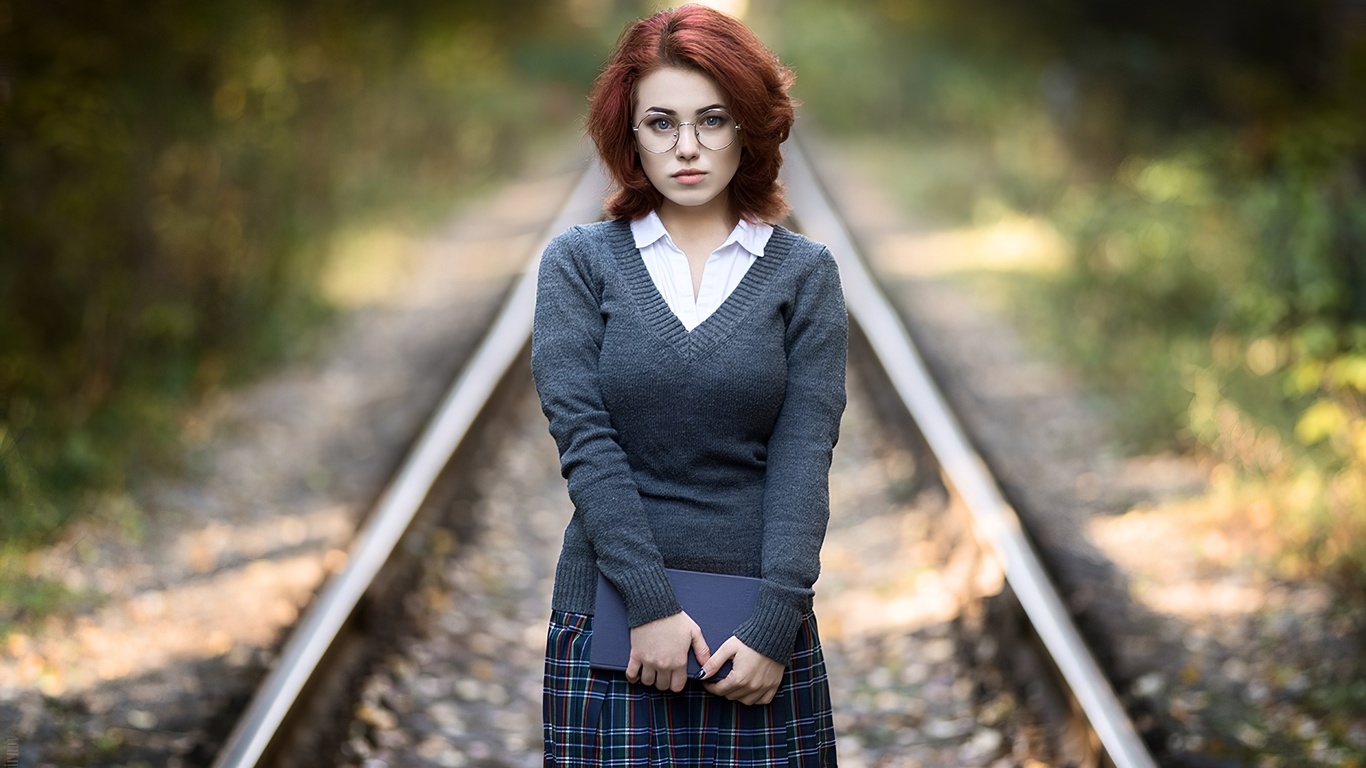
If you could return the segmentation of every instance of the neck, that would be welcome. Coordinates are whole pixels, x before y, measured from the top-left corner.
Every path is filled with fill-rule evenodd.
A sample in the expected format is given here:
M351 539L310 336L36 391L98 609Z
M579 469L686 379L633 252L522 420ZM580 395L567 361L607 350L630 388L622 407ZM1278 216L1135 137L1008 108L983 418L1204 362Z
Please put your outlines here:
M666 199L657 211L658 216L665 227L676 240L680 238L689 239L708 236L720 232L722 240L734 229L739 219L738 213L734 212L729 204L728 195L722 194L702 206L680 206Z

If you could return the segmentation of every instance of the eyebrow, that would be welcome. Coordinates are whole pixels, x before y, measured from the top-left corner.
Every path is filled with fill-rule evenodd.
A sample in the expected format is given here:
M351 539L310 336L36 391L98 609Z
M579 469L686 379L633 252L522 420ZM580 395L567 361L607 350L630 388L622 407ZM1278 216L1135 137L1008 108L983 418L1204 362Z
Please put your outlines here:
M650 107L645 110L646 113L655 113L676 116L678 113L674 110L662 107ZM698 115L715 110L727 110L724 104L717 103L698 109L694 114Z

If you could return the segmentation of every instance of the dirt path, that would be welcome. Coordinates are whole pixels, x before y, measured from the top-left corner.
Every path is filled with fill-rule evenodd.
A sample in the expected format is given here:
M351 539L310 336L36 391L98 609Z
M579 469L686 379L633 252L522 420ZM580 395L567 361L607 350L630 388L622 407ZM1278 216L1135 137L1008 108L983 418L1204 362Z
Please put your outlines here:
M357 271L339 282L338 292L355 303L333 346L316 361L298 363L252 386L207 404L186 423L193 476L146 483L124 509L75 527L57 544L25 563L31 573L101 596L97 607L67 619L53 619L0 645L0 746L17 745L22 766L204 763L268 663L282 631L296 617L325 575L341 563L340 547L474 341L547 215L566 191L569 174L512 185L464 212L435 238L414 242L392 233L371 233L367 244L388 249L396 261L375 275ZM1125 457L1107 436L1103 407L1063 368L1046 361L1022 339L1010 307L990 287L1015 268L1002 233L928 232L890 202L850 153L823 152L836 196L902 311L922 329L918 336L968 425L1072 591L1072 606L1169 766L1360 766L1366 753L1366 713L1342 709L1365 699L1319 700L1315 692L1343 690L1342 677L1363 652L1358 618L1336 615L1326 594L1311 584L1273 582L1257 567L1261 533L1243 507L1227 503L1226 480L1195 463L1171 457ZM919 726L901 725L862 759L881 764L892 751L912 747ZM879 707L876 687L843 692L846 702L865 702L870 722L892 722ZM960 749L990 724L962 724ZM846 711L842 729L859 729L862 703ZM832 645L841 630L834 607L825 628ZM847 556L834 529L829 550L833 562ZM869 655L869 680L905 680L875 672L880 661Z
M280 640L326 575L344 563L344 550L356 525L465 358L574 178L569 160L561 160L559 174L510 184L459 212L445 228L419 240L385 229L357 234L329 287L348 310L327 349L316 360L299 362L197 408L185 425L190 477L148 479L120 513L76 525L55 545L28 558L28 572L98 596L96 608L9 636L0 649L0 743L17 744L21 765L205 765L269 663Z
M1004 285L1016 274L1050 268L1063 256L1060 238L1039 221L1005 219L979 227L945 231L917 225L915 213L898 206L878 184L877 158L825 145L816 155L835 186L832 192L894 303L916 328L916 340L980 450L990 460L1069 597L1069 606L1165 766L1358 766L1366 764L1366 680L1351 687L1366 649L1361 617L1343 616L1319 585L1270 578L1264 560L1273 531L1239 495L1230 476L1188 457L1126 455L1109 429L1105 400L1089 392L1069 370L1031 343Z

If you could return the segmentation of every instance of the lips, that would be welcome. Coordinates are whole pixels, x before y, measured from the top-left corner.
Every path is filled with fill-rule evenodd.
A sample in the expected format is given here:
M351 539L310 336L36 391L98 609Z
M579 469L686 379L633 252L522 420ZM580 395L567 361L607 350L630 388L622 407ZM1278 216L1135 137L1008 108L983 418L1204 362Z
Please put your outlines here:
M702 171L694 169L684 169L672 174L673 178L680 183L687 185L696 184L703 180L706 174Z

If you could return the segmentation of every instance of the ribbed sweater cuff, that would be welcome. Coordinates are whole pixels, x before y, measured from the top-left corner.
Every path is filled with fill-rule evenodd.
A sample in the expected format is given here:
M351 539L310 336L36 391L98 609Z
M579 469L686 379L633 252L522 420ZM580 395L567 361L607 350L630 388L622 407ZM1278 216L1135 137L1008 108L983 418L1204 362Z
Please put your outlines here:
M618 588L623 597L629 626L633 628L652 621L674 615L682 611L664 567L656 567L635 569L619 575Z
M571 612L594 613L596 609L595 602L598 569L593 562L591 553L574 556L575 550L566 547L557 564L554 585L554 597L552 601L552 608Z
M735 633L736 637L748 647L785 666L790 661L798 631L807 612L761 588L753 614Z

